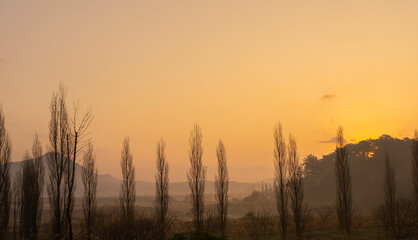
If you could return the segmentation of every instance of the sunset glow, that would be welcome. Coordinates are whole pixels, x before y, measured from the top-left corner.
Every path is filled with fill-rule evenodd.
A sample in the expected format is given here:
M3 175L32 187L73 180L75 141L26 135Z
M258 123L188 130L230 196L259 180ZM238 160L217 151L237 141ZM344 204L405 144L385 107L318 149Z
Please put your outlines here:
M157 140L164 137L171 181L186 181L190 133L195 122L202 128L204 152L203 161L208 168L206 178L213 180L216 168L216 147L220 138L224 142L232 181L261 181L273 177L273 130L276 123L281 121L286 138L290 132L296 137L301 161L307 154L321 155L330 153L335 147L334 138L339 125L343 126L346 139L351 143L388 134L394 137L411 137L418 124L418 1L412 1L248 1L231 1L80 1L72 2L56 1L28 2L23 5L18 1L1 1L0 6L0 99L13 145L12 161L21 161L26 150L31 148L33 136L37 130L46 152L48 143L49 101L52 94L62 82L68 89L68 103L79 100L83 111L91 105L95 119L90 128L97 156L98 172L120 177L120 155L123 139L129 136L138 180L154 181Z

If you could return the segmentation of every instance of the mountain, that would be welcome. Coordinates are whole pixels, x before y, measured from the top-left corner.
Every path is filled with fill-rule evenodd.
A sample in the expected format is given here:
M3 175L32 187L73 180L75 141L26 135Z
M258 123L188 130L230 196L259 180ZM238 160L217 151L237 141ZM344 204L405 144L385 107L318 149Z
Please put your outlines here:
M111 197L118 196L119 193L121 180L108 174L98 174L97 197ZM258 183L242 183L231 181L230 184L230 192L231 196L239 196L241 197L248 194L255 189L259 189L261 185ZM136 195L143 195L147 196L154 195L154 191L155 183L146 181L136 180ZM186 195L190 193L188 182L172 182L169 186L169 191L171 195ZM83 166L77 163L76 166L76 170L75 179L76 183L75 196L79 197L83 196L83 188L81 174L84 168ZM19 162L10 162L11 176L13 177L18 172L22 165L23 161ZM45 169L45 181L48 182L49 176L49 172L46 159L52 154L51 152L44 155L42 159ZM214 194L214 181L206 181L206 194ZM28 161L33 161L33 159L29 159ZM46 187L44 193L46 195Z
M113 196L117 194L117 190L120 186L120 180L108 174L100 175L99 173L98 178L98 185L97 190L98 192L98 196ZM75 179L76 183L75 196L79 197L83 195L83 188L81 174L84 167L79 164L76 164L76 170ZM45 185L44 194L46 194L46 187L49 180L49 171L47 163L47 159L52 153L52 151L42 156L42 159L45 171ZM20 170L22 165L24 161L19 162L11 162L10 165L11 176L13 177ZM33 161L33 159L29 159L31 160L26 161Z
M354 206L361 209L371 210L383 201L384 194L383 189L385 159L386 153L389 158L394 168L395 173L396 191L397 197L402 198L411 198L413 186L412 179L412 140L407 138L402 139L394 138L383 134L380 138L364 140L355 144L348 144L347 146L352 182L352 190ZM311 154L304 159L304 176L305 192L306 198L311 202L331 204L334 201L336 192L335 175L335 151L319 159Z
M352 181L352 188L354 204L356 208L370 210L378 204L382 202L383 196L383 187L384 165L385 154L387 153L395 170L395 176L397 196L403 198L409 198L411 195L412 187L411 158L412 160L411 148L412 140L407 138L403 139L392 138L386 134L377 139L368 139L355 144L349 144L347 145ZM335 152L323 156L320 159L313 155L309 155L303 160L304 170L304 176L305 196L308 201L314 204L331 204L334 202L336 189L335 182L335 172L334 168ZM231 198L237 197L242 198L249 195L255 190L265 189L272 193L273 181L272 177L259 182L245 183L230 181L230 194ZM118 196L120 187L121 180L108 174L102 175L98 174L98 197L111 197ZM169 186L169 194L173 196L182 196L190 194L190 190L187 182L172 182ZM136 183L136 193L140 196L153 196L155 183L137 180ZM76 177L77 187L74 196L79 197L83 195L83 191L81 179L81 173L83 166L77 164L76 169ZM208 195L213 196L214 190L214 181L207 181L205 190ZM11 168L12 176L16 173L23 162L11 162ZM50 153L43 156L45 169L47 168L45 159Z

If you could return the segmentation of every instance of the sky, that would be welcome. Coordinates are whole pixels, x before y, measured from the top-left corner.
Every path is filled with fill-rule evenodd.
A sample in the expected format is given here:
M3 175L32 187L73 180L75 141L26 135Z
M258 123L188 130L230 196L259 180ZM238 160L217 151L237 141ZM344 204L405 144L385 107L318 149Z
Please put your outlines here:
M216 172L216 146L220 138L225 144L231 180L245 182L262 180L273 176L273 130L276 123L281 121L286 138L291 133L296 138L301 162L307 154L324 155L334 150L336 144L332 141L338 127L343 125L347 142L355 142L388 134L397 137L411 137L418 126L418 1L406 1L269 1L232 0L228 1L18 1L5 0L0 2L0 99L13 146L12 161L21 161L26 150L30 149L35 131L39 133L45 152L48 144L49 100L62 82L68 90L68 106L78 100L85 111L91 105L95 118L89 129L95 148L99 173L121 177L120 154L124 137L130 137L137 180L153 181L155 172L156 144L161 137L165 140L171 181L185 181L188 168L189 137L194 124L198 123L202 129L204 150L203 161L207 168L207 180L213 180Z

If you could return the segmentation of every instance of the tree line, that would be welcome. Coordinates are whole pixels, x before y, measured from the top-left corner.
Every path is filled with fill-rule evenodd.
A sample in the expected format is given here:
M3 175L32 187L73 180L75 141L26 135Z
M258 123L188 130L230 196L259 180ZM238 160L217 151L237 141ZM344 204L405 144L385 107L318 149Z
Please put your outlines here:
M83 166L82 179L84 194L82 199L83 215L83 227L81 235L86 239L92 239L97 220L97 201L96 196L98 180L96 161L93 144L90 138L88 129L93 120L91 107L80 117L78 103L74 104L74 109L70 115L67 108L66 89L61 84L59 90L53 93L50 102L49 141L48 150L50 154L45 155L49 178L45 180L45 171L42 159L43 151L42 145L36 132L33 142L31 155L27 151L21 168L12 181L10 176L11 140L5 126L5 118L0 106L0 239L6 239L12 235L13 239L38 239L43 207L42 193L46 184L51 219L50 224L50 239L74 239L73 218L76 164L80 162L81 154ZM304 198L304 170L299 158L297 143L295 137L290 133L287 144L280 122L273 130L274 156L274 182L273 187L279 221L281 239L288 239L289 223L293 226L292 230L298 239L304 239L309 220L312 216L312 209ZM396 194L395 173L388 155L386 156L383 189L385 198L379 207L377 215L383 221L386 232L395 239L403 239L411 235L413 230L417 228L418 204L418 133L416 133L412 145L413 199L397 199ZM354 208L349 156L341 126L337 131L334 165L336 189L334 208L338 219L340 239L351 239ZM121 232L117 235L119 239L140 239L135 229L147 223L137 221L135 206L136 197L135 182L135 167L128 137L123 140L120 163L122 174L119 197L117 220ZM196 232L205 232L205 195L206 167L203 162L202 130L196 123L191 132L189 142L190 147L189 154L190 168L187 175L191 196L191 212L193 227ZM162 139L157 142L156 152L155 197L153 226L152 239L168 239L174 217L168 214L169 199L169 167L165 150L165 143ZM216 150L218 165L217 174L215 178L216 222L219 227L218 235L227 238L229 179L225 146L220 139ZM257 221L249 227L266 228L265 224L257 225ZM10 217L14 220L10 227Z
M0 239L7 239L9 232L9 220L11 213L13 217L12 230L12 239L38 239L39 228L41 223L43 208L43 195L45 184L48 197L50 211L51 239L74 239L74 234L72 218L75 200L74 201L76 163L80 162L79 155L84 152L82 179L84 190L83 205L86 235L89 240L95 207L95 201L97 181L97 172L92 142L87 138L88 134L87 130L93 119L92 112L90 108L83 116L79 117L79 103L73 104L75 105L71 116L67 108L66 96L67 92L63 85L60 85L59 90L53 93L50 102L49 140L48 151L51 153L44 156L49 175L49 179L45 179L45 174L42 145L36 132L32 147L32 155L27 152L23 159L23 164L14 178L12 183L10 173L10 164L11 142L4 125L4 115L0 109L0 171L1 217Z
M10 174L11 140L5 128L5 118L0 106L0 239L5 239L9 237L11 229L13 239L37 239L42 217L43 205L42 193L46 182L50 212L51 239L74 239L72 216L74 205L75 177L76 165L79 161L79 155L83 152L83 165L82 180L84 191L82 202L84 218L83 236L87 239L91 239L97 216L97 205L96 196L98 179L95 154L92 142L88 137L88 128L93 119L92 110L88 109L84 115L79 116L79 103L75 104L72 115L68 113L66 97L67 92L64 86L60 85L59 90L53 93L50 103L49 144L48 149L51 153L46 155L46 163L50 178L45 180L45 171L42 157L43 148L36 132L32 148L32 157L27 151L22 166L12 183ZM134 239L134 230L135 222L135 168L133 164L133 157L130 149L129 138L124 138L121 154L121 161L122 179L119 197L120 219L128 233L122 235L124 239ZM206 173L206 168L202 163L202 136L200 127L196 124L190 140L191 149L189 154L191 166L188 176L190 188L193 196L193 203L192 208L196 230L201 232L204 209L204 188ZM157 157L156 161L157 171L155 176L156 184L155 206L156 224L159 228L155 237L166 240L173 218L168 216L169 197L168 193L169 179L169 170L165 152L165 143L162 138L157 144ZM216 184L219 216L222 227L221 234L225 236L228 204L228 191L229 181L224 144L220 140L217 151L219 164ZM13 222L10 227L11 214Z

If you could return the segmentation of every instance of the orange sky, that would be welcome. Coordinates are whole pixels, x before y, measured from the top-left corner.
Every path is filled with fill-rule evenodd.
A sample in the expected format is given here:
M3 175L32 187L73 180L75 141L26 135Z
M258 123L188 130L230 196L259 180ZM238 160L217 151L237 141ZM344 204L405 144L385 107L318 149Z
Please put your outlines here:
M310 153L320 155L333 151L334 143L320 143L334 137L338 124L344 126L347 139L355 141L387 134L399 137L411 136L418 123L418 1L254 1L238 0L234 1L46 1L38 2L0 1L0 99L6 115L6 124L13 141L13 161L20 161L26 149L30 149L34 131L37 130L46 146L49 115L49 99L61 81L67 86L69 103L78 98L83 107L93 106L95 118L91 128L100 172L120 176L120 153L123 137L130 136L138 180L153 180L156 143L162 136L166 141L171 180L185 181L188 167L188 138L194 123L199 123L203 132L204 162L208 167L207 178L213 180L216 168L216 145L220 137L225 142L231 178L238 181L254 181L272 177L273 170L273 129L276 122L281 120L286 136L290 132L296 137L301 158Z

